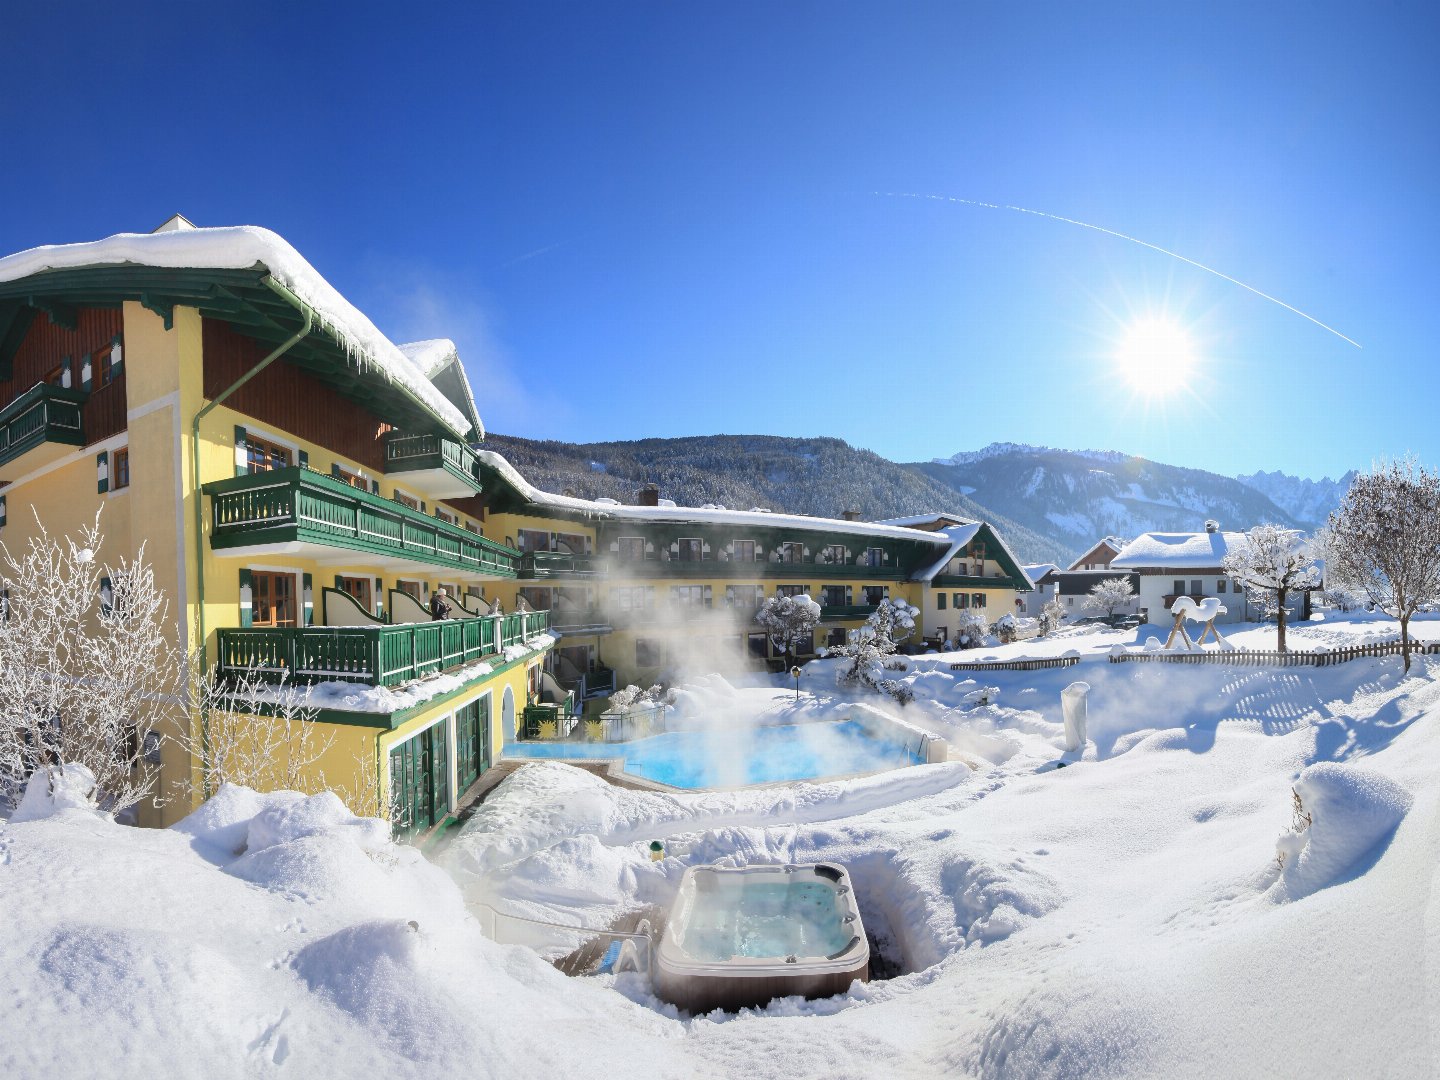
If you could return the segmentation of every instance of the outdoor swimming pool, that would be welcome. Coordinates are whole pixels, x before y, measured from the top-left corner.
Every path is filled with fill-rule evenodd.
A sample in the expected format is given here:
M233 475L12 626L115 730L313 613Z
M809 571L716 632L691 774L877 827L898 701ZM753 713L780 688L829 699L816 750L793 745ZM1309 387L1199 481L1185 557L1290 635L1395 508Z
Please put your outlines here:
M624 743L553 742L521 742L505 746L504 757L512 759L624 759L624 772L679 788L692 789L730 787L885 770L923 763L918 749L871 733L859 722L848 720L777 726L748 726L678 731Z

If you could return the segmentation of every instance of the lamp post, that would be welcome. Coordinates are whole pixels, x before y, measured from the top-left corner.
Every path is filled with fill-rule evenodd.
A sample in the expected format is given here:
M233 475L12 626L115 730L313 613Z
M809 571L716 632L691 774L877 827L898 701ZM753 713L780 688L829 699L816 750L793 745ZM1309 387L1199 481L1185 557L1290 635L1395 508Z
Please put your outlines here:
M790 668L790 674L795 680L795 700L798 705L799 699L799 681L801 673L801 667L797 665Z

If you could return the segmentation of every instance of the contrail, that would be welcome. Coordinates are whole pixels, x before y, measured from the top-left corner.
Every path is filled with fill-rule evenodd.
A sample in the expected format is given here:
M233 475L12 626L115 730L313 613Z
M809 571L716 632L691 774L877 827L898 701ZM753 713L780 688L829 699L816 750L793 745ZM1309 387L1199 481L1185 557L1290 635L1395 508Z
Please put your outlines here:
M1180 254L1140 239L1100 226L1046 212L1010 205L997 204L970 199L918 193L874 192L874 195L946 201L992 209L1013 211L1071 224L1128 241L1172 257L1238 286L1307 320L1359 349L1364 349L1359 343L1308 314L1246 283Z

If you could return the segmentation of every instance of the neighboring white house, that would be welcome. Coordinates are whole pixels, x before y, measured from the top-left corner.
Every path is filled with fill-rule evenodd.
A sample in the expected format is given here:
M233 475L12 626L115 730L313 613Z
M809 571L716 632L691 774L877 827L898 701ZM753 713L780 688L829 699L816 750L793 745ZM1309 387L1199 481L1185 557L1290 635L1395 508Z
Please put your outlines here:
M1055 590L1065 616L1070 622L1105 614L1088 608L1085 603L1091 591L1096 585L1111 579L1122 578L1128 580L1135 595L1131 600L1114 608L1113 615L1118 616L1136 614L1144 605L1140 598L1142 580L1138 574L1118 568L1104 570L1080 571L1058 571L1049 575L1047 580Z
M1148 612L1149 622L1161 625L1168 624L1170 607L1178 596L1186 595L1198 602L1209 596L1218 597L1228 610L1216 621L1227 622L1245 621L1248 615L1245 595L1236 582L1223 573L1222 562L1232 546L1246 543L1243 532L1223 532L1212 522L1207 522L1205 531L1190 533L1151 532L1143 534L1123 547L1110 563L1111 569L1135 571L1139 578L1138 607Z
M1031 618L1038 618L1046 604L1057 596L1057 586L1052 575L1060 571L1056 563L1046 563L1021 566L1023 571L1034 587L1034 591L1018 598L1017 612Z

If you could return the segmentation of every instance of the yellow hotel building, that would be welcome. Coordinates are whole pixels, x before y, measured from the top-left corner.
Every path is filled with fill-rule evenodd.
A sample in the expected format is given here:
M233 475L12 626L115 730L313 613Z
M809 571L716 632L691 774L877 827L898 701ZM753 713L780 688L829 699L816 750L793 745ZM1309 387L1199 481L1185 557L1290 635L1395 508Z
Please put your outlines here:
M461 361L450 341L392 344L279 236L258 228L197 229L178 215L154 232L30 250L0 260L0 542L23 548L40 518L52 535L70 533L101 515L107 557L145 552L169 594L175 644L227 672L245 671L302 687L331 746L322 763L326 778L351 791L370 787L409 833L443 822L510 740L569 731L545 726L546 717L598 710L614 687L674 677L702 662L709 671L763 667L777 658L752 621L760 601L778 592L809 592L823 607L815 648L840 640L886 597L902 597L921 609L921 634L943 641L959 607L1004 615L1030 585L1001 539L986 525L938 515L887 523L807 518L749 510L676 508L650 489L632 506L553 495L532 489L501 456L483 450L483 428ZM196 775L196 762L166 742L157 767L168 790ZM189 798L140 812L143 824L169 824L202 798L192 782ZM427 605L444 586L455 617L433 623Z

